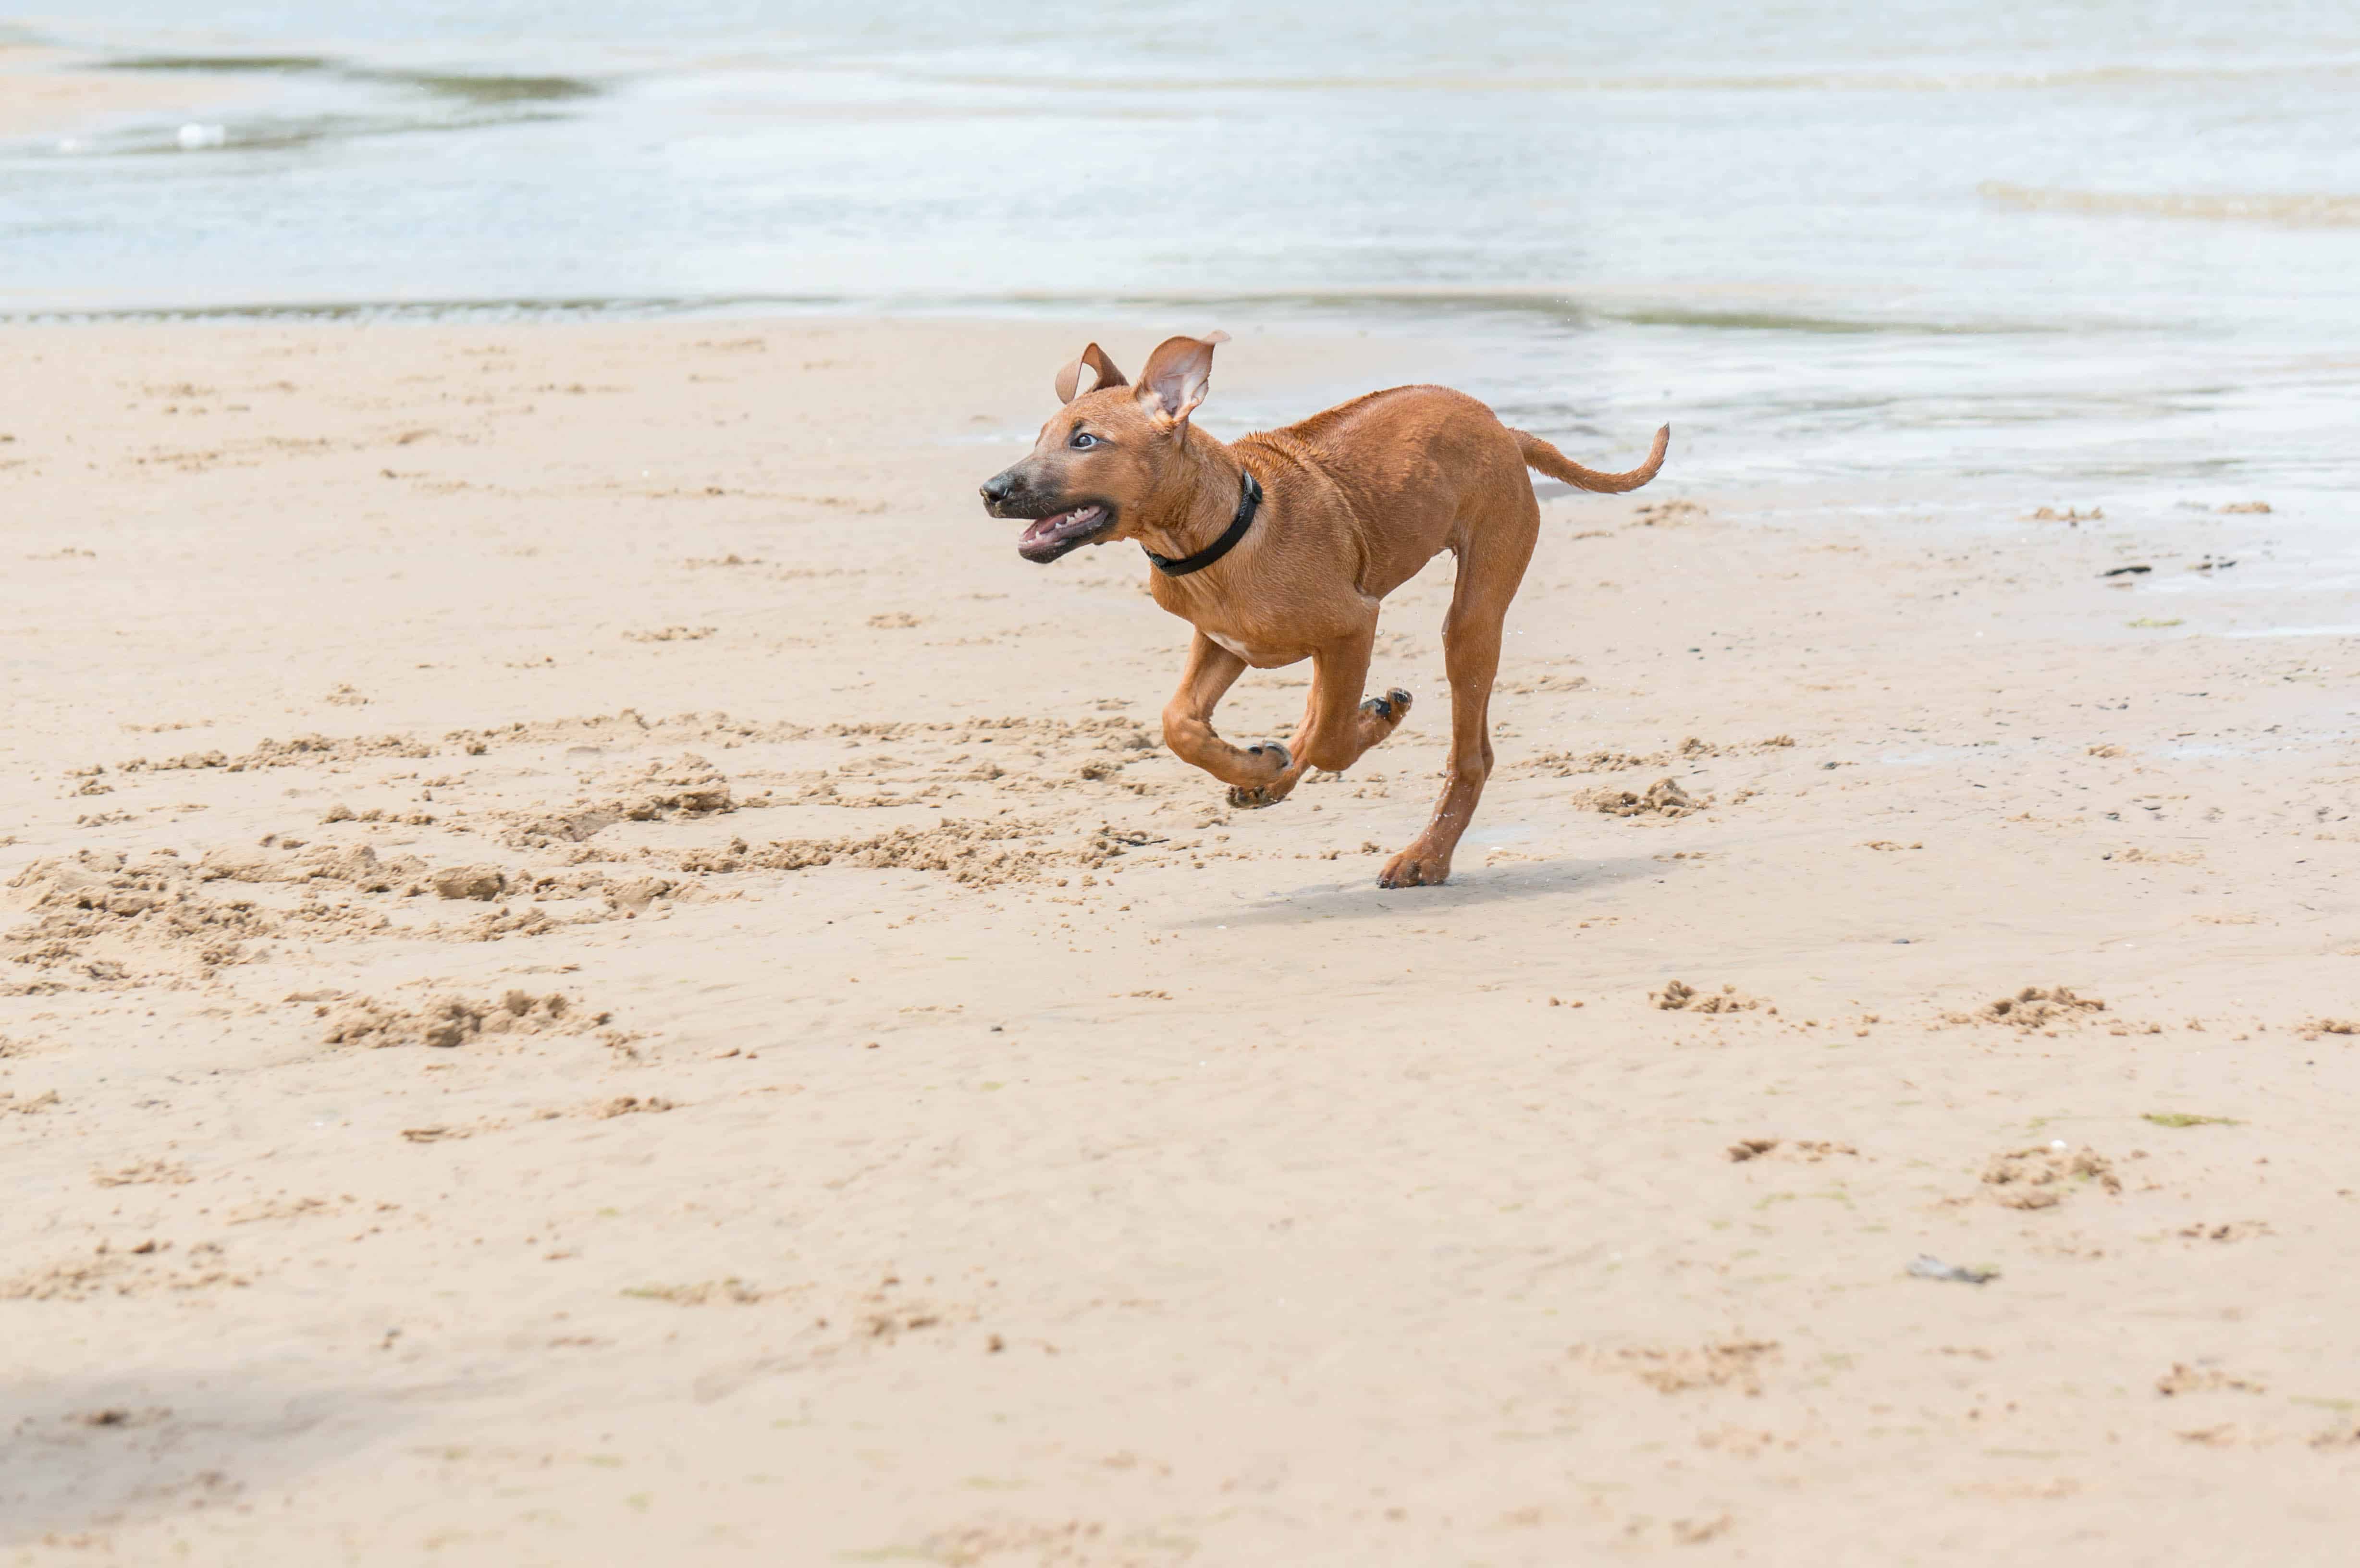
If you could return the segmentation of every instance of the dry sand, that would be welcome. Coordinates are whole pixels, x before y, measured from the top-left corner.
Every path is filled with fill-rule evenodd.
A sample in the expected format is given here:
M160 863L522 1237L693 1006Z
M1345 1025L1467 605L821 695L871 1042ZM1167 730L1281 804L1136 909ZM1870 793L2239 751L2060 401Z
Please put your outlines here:
M2256 551L2285 515L2020 521L2060 495L1921 517L1813 493L1684 496L1677 474L1635 497L1552 501L1503 670L1497 778L1448 888L1380 894L1372 874L1427 810L1447 719L1437 634L1448 561L1393 602L1371 680L1419 694L1409 725L1351 774L1247 815L1160 748L1154 721L1185 646L1123 546L1029 567L971 490L1023 443L1079 331L1019 324L769 322L492 328L8 328L0 659L11 723L0 738L0 1335L11 1360L0 1563L1175 1564L2348 1562L2360 1516L2360 1163L2350 1135L2360 956L2351 902L2350 644L2188 636L2158 587L2201 558ZM1227 348L1212 403L1301 399L1440 372L1399 344L1268 335ZM1281 734L1302 692L1290 671L1251 676L1221 714L1232 735ZM1994 1279L1913 1277L1921 1253Z

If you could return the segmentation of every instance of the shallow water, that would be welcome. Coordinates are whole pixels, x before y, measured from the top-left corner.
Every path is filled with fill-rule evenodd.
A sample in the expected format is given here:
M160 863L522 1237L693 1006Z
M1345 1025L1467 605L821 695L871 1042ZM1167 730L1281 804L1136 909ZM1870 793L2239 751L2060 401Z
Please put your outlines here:
M2346 5L1830 4L1775 8L1683 0L1651 8L1519 5L817 5L797 0L378 5L95 0L71 17L18 17L14 33L126 72L223 72L242 95L204 121L144 114L0 147L0 310L23 314L315 310L435 315L563 310L974 310L1135 315L1142 330L1319 320L1458 337L1481 349L1470 389L1611 463L1664 416L1678 423L1683 483L1962 480L2063 502L2333 498L2360 417L2360 15Z

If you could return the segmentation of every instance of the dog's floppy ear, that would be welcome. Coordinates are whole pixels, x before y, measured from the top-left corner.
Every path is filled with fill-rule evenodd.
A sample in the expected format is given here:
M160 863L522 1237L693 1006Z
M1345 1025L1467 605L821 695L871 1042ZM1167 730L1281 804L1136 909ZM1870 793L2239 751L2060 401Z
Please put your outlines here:
M1200 339L1175 335L1156 347L1142 373L1137 394L1140 403L1151 412L1159 411L1175 423L1183 423L1207 395L1215 345L1229 341L1228 333L1215 330Z
M1096 376L1091 391L1127 386L1129 381L1095 342L1087 345L1079 357L1061 369L1056 377L1055 389L1061 402L1070 404L1078 394L1080 371L1087 365Z

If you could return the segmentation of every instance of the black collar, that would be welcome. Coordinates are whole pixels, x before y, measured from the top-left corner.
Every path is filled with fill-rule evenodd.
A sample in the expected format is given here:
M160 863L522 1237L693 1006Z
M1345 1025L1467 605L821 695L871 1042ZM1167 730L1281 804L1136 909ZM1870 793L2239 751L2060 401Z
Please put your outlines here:
M1175 577L1197 572L1216 563L1234 548L1251 526L1262 497L1262 490L1253 474L1241 467L1241 495L1233 520L1222 535L1206 548L1185 558L1173 559L1144 550L1155 569L1168 576Z

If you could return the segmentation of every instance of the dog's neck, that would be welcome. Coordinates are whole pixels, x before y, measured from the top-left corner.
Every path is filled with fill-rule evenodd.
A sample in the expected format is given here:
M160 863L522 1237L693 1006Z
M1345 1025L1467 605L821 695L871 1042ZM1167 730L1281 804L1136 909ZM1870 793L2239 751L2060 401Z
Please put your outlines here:
M1237 516L1242 467L1225 444L1189 426L1182 432L1179 456L1159 487L1150 515L1142 521L1135 537L1147 550L1171 560L1183 560L1209 546L1225 532Z

